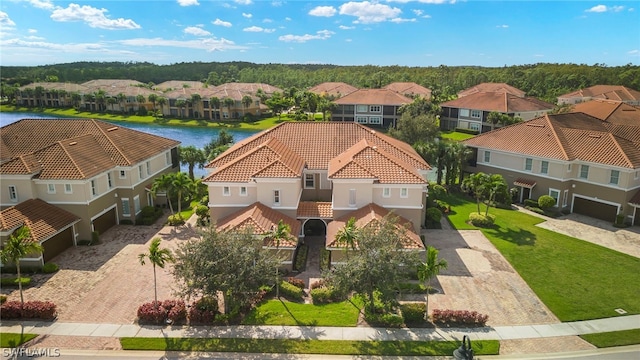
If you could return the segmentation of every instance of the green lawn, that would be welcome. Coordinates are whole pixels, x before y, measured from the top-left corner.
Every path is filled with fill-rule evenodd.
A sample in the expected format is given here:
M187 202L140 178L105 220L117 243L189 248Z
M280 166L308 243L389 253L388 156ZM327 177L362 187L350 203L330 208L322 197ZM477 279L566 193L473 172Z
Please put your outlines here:
M635 329L631 330L619 331L612 332L591 334L581 335L580 337L599 348L633 345L640 344L640 329Z
M195 212L195 208L199 205L199 200L195 200L190 203L189 207L180 209L183 210L179 213L185 221L189 219L193 214ZM176 210L177 213L177 207L175 210Z
M0 348L14 348L19 346L26 342L31 340L38 336L37 334L33 334L27 333L23 334L15 333L0 333Z
M441 132L441 138L456 141L461 141L474 137L475 135L460 132L454 131L445 131Z
M188 351L231 352L266 353L311 354L346 355L395 356L451 356L454 350L460 346L460 342L452 341L333 341L309 340L271 339L245 339L241 338L217 339L175 338L121 338L120 342L124 350ZM499 342L492 340L474 341L471 345L476 355L497 355L499 351Z
M318 305L310 304L304 304L278 300L271 300L264 302L251 311L244 319L243 324L248 325L280 325L303 326L329 326L352 327L356 326L359 312L362 305L360 300L356 298L342 302Z
M544 220L517 211L491 208L489 212L496 215L496 223L494 228L481 230L505 257L539 297L561 321L573 321L620 316L614 309L621 308L631 314L640 314L640 302L638 298L640 291L640 259L590 243L534 226ZM451 195L447 201L453 206L449 218L452 225L458 229L477 229L465 223L470 212L476 211L476 203Z

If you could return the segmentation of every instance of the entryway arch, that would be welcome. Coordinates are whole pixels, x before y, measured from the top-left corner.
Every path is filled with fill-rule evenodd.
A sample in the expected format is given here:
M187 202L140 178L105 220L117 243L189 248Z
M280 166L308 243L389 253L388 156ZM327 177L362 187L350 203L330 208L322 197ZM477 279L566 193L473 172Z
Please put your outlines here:
M308 219L304 221L303 226L303 232L305 236L325 236L327 229L327 225L325 221L321 219L317 218L318 219Z

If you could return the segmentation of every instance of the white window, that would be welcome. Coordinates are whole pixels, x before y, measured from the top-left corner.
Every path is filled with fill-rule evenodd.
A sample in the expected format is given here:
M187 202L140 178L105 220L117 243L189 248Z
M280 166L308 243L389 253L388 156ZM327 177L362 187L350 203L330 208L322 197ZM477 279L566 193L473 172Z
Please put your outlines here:
M134 212L136 215L141 211L141 207L139 195L136 195L134 198Z
M171 157L170 152L166 152L168 153L165 153L165 161L166 165L169 165L171 162Z
M16 187L12 185L10 185L9 187L8 185L9 197L10 201L14 202L18 202L18 192Z
M108 187L110 190L113 186L112 179L111 174L112 173L107 173Z
M543 174L548 174L548 168L549 164L548 161L541 161L541 168L540 172Z
M315 188L315 178L314 174L305 174L305 183L304 187L307 188L311 189Z
M480 119L482 115L482 112L479 110L471 110L470 114L472 118L475 118Z
M403 198L407 198L408 196L408 188L401 188L400 191L400 197Z
M349 206L355 206L356 204L356 189L350 189L349 192Z
M371 107L370 105L369 111L372 112L381 112L381 106L377 105L372 105Z
M615 184L616 186L619 182L619 179L620 173L618 170L611 170L610 177L610 184Z
M491 154L490 151L484 151L484 161L485 163L489 163L491 158Z
M72 185L70 184L65 184L65 190L64 190L66 194L72 194Z
M242 196L247 196L247 187L243 186L240 187L239 195Z
M588 177L589 170L589 166L587 165L581 165L580 172L580 178L587 179Z
M151 165L150 161L147 161L146 164L146 170L147 176L150 176L151 174Z
M91 190L92 196L96 196L97 195L97 191L96 184L95 180L91 180Z
M368 108L368 106L366 105L357 105L357 112L367 112Z
M281 201L280 194L280 190L274 190L273 193L273 199L274 205L280 205Z
M223 196L229 196L231 195L230 188L231 187L225 186L224 186L222 190Z
M564 190L563 195L563 205L561 206L566 207L568 204L568 195L569 191L568 190Z
M480 125L479 123L475 123L471 122L468 126L469 129L475 131L480 131Z
M124 170L120 170L119 173L119 178L121 179L125 179L126 177L126 171Z
M144 178L143 173L143 166L141 165L138 166L139 179L143 179Z
M50 194L54 194L56 193L55 184L48 184L47 188L47 192Z
M372 124L381 124L382 122L382 118L378 116L373 116L369 118L369 123Z
M460 109L459 112L459 116L462 117L469 117L469 111L470 113L469 109Z
M129 199L127 198L123 198L121 199L122 203L122 212L123 216L130 216L130 206Z
M383 191L382 196L385 198L389 198L391 194L390 192L390 188L386 187L382 189L384 190Z
M555 189L549 189L549 196L555 199L555 205L553 206L557 207L559 203L560 191Z
M360 116L356 117L356 122L362 124L367 124L368 122L368 118L364 116Z
M532 169L532 161L534 161L530 158L526 158L525 161L525 170L527 171L531 171Z

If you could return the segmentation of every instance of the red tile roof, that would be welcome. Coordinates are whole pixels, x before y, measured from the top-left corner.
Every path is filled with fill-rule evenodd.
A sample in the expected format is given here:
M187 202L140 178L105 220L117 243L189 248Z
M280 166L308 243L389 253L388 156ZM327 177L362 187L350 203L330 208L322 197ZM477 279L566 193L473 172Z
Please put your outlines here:
M640 206L640 189L629 201L629 203L635 205Z
M347 95L359 89L344 82L324 82L308 89L309 92L315 93L319 95L328 95L333 96L338 98Z
M7 209L0 211L0 231L11 231L23 225L30 229L32 241L42 242L55 235L60 231L73 224L81 220L80 218L62 209L47 203L39 199L29 199Z
M389 89L359 89L334 101L334 103L341 105L361 104L372 105L399 106L412 103L412 99Z
M290 227L290 234L293 236L289 239L281 239L278 247L285 248L295 248L297 245L297 237L300 233L301 225L299 221L283 214L260 203L257 202L228 216L220 220L217 224L217 228L222 231L251 229L254 234L263 235L267 235L277 227L280 220L281 220ZM264 238L264 246L276 246L275 241L270 238Z
M640 108L628 104L620 101L604 100L598 99L587 101L573 105L572 112L582 112L588 114L601 120L609 123L623 125L640 126Z
M624 101L640 101L640 91L632 89L619 85L597 85L582 89L559 96L558 98L594 98Z
M513 185L518 186L526 187L527 188L533 188L537 184L535 180L528 179L522 178L518 178L514 181Z
M462 97L478 93L485 92L491 92L506 93L514 95L520 97L525 97L525 92L508 84L504 83L481 83L479 84L464 90L458 92L458 97Z
M439 104L442 107L460 108L473 109L487 111L493 111L505 113L541 111L552 110L555 105L533 98L525 98L502 92L478 92L453 100Z
M429 100L431 97L432 91L429 89L413 82L395 82L390 84L383 87L383 88L391 90L403 95L412 97L418 95L425 99Z
M321 218L332 219L333 215L332 202L322 202L304 201L300 201L298 206L296 218Z
M383 218L392 212L374 203L370 203L369 205L349 213L331 222L327 225L326 242L326 247L330 247L334 248L345 247L345 245L338 242L335 238L339 230L344 227L348 220L353 217L356 221L356 227L361 228L371 226L378 226ZM405 230L405 236L401 241L405 249L420 249L425 248L419 235L413 231L413 224L405 218L395 215L391 215L397 218L396 226Z

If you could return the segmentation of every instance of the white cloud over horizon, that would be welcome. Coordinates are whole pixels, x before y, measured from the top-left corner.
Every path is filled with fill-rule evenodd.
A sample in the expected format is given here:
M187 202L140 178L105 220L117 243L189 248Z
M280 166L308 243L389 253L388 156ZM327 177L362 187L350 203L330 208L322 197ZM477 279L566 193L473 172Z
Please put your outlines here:
M52 20L60 22L72 22L81 21L93 28L98 28L110 30L120 30L139 29L142 27L130 19L119 18L117 19L111 19L106 16L108 9L99 9L86 5L82 6L72 3L66 8L56 8L50 16Z
M327 30L321 30L317 31L315 35L308 34L302 35L294 35L290 34L281 36L278 39L285 42L296 42L301 43L306 42L312 40L325 40L330 38L335 33L331 31Z
M357 17L354 23L361 23L365 24L383 22L398 18L402 11L401 9L382 4L375 2L364 1L360 2L352 2L354 1L341 4L339 12L342 15L347 15Z
M337 12L336 8L332 6L318 6L311 10L310 10L308 14L312 16L325 17L330 17L334 16Z

